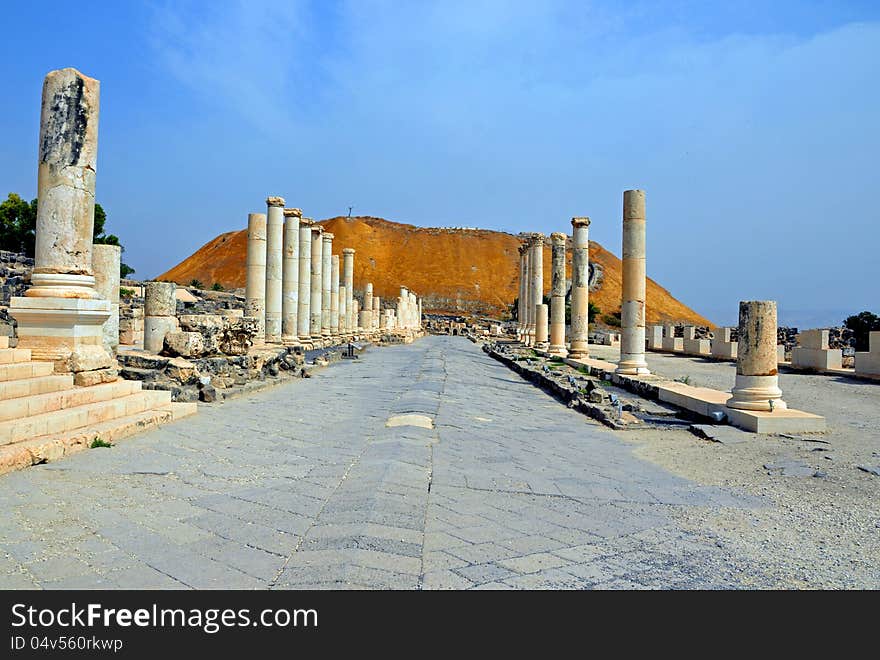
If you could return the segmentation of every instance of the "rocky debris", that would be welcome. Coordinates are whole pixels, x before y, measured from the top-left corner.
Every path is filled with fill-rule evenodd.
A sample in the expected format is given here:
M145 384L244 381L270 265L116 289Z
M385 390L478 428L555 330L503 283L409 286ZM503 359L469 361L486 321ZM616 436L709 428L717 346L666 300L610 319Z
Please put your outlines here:
M232 391L254 381L263 381L285 375L300 377L305 355L293 348L280 346L251 351L248 355L221 355L193 358L186 358L179 356L157 356L142 352L128 351L120 353L119 361L122 366L120 374L125 379L142 381L144 389L159 389L171 391L173 401L215 400L223 397L227 391Z
M189 359L213 356L245 356L253 345L258 329L257 319L252 317L231 317L213 314L179 316L180 330L166 335L162 355L185 357Z
M24 254L0 250L0 306L8 306L12 297L21 296L30 285L31 275L34 265L34 259L24 256Z

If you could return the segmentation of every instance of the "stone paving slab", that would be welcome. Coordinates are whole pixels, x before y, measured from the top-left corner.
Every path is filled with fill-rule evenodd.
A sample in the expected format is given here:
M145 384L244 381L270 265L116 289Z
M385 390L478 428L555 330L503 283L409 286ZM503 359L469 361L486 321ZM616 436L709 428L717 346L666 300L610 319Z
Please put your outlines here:
M461 337L427 337L415 343L365 352L359 360L333 365L311 377L203 409L200 414L107 449L99 449L0 478L0 588L301 588L358 589L708 588L741 586L746 573L751 586L761 585L761 569L721 548L712 536L678 529L669 514L675 507L752 508L760 503L737 493L696 485L641 460L612 433L521 380ZM401 414L428 415L434 427L385 426L388 419Z

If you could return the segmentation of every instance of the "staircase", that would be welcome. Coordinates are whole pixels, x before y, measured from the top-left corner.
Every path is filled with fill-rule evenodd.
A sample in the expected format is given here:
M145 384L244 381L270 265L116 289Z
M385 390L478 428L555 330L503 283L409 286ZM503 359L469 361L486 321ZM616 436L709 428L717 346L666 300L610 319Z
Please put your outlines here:
M0 474L56 459L74 452L89 448L95 439L112 442L149 428L196 413L197 403L172 403L170 392L157 390L142 390L142 382L121 380L87 387L74 387L72 374L55 374L52 362L32 361L30 349L9 348L8 337L0 336Z

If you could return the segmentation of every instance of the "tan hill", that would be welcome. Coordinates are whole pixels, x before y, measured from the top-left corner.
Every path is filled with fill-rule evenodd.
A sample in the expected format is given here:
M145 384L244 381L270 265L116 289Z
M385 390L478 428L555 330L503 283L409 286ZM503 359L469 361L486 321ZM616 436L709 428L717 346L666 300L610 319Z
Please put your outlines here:
M335 217L319 223L334 234L334 254L347 247L355 248L355 287L360 290L368 282L373 282L375 295L395 301L401 284L424 296L424 311L473 313L499 316L504 313L518 294L519 240L515 235L490 230L423 228L372 217ZM245 286L246 241L247 230L221 234L158 278L188 284L195 278L208 287L217 281L227 289ZM621 261L597 243L590 242L590 259L601 271L597 289L591 292L591 299L605 315L619 310L621 290ZM649 324L664 321L686 321L701 325L712 325L709 321L674 298L666 289L649 279L647 294L647 316ZM548 244L544 253L545 290L549 293L550 283L551 252Z

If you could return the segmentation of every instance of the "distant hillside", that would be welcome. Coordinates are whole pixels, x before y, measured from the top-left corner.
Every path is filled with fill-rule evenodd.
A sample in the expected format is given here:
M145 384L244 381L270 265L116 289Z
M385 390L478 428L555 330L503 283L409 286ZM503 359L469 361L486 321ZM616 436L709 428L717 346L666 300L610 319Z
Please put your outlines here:
M319 223L334 234L334 254L347 247L355 248L355 287L361 290L368 281L374 284L374 293L385 299L395 299L402 284L423 296L425 311L452 312L498 315L503 313L518 294L519 239L513 235L492 230L423 228L370 217L335 217ZM196 278L209 287L217 281L227 288L245 287L245 275L247 230L219 235L182 262L158 278L186 284ZM597 243L590 242L590 260L602 270L597 289L591 292L591 300L605 313L612 313L620 309L621 281L621 261ZM709 321L674 298L666 289L649 279L647 294L647 316L649 324L666 320L691 322L702 325L712 325ZM544 253L545 291L550 292L551 251L548 244Z

